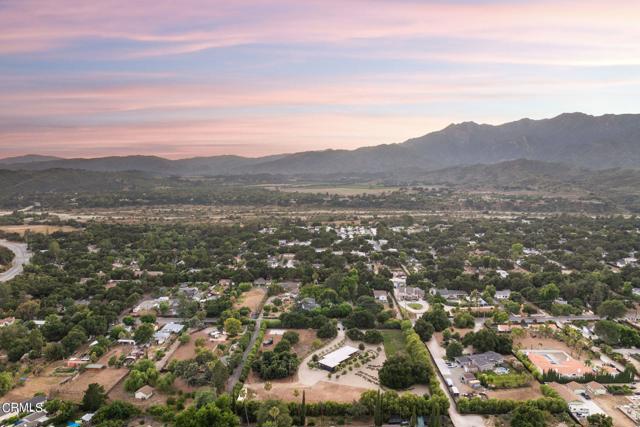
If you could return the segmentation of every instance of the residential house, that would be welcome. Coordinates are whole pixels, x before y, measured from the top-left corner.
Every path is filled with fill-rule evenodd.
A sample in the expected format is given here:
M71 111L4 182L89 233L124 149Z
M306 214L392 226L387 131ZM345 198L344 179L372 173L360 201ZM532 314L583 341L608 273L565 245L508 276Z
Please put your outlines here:
M425 291L417 287L412 287L408 287L400 288L399 291L399 295L401 299L406 300L416 301L417 300L424 299L425 295Z
M607 393L607 391L606 387L601 384L594 381L593 381L586 383L586 389L590 394L595 396L599 395L603 395Z
M567 382L566 387L576 395L582 395L586 393L586 386L575 381L572 381L568 383Z
M466 291L458 290L450 290L446 289L432 288L431 290L431 294L440 296L450 302L459 302L460 300L464 300L468 298L468 294Z
M492 370L498 365L502 364L504 361L504 357L496 352L490 351L485 353L456 357L454 360L468 372L474 372Z
M145 385L136 391L134 395L136 399L141 400L147 400L152 397L154 393L154 389L150 386L149 385Z
M387 302L387 291L381 290L374 290L373 293L374 293L374 297L377 301L385 303Z
M320 307L320 303L319 305L314 298L309 297L302 299L300 302L300 307L304 310L311 311L315 309Z
M511 294L511 291L507 289L508 290L504 290L496 291L496 292L494 296L495 299L500 301L509 299Z

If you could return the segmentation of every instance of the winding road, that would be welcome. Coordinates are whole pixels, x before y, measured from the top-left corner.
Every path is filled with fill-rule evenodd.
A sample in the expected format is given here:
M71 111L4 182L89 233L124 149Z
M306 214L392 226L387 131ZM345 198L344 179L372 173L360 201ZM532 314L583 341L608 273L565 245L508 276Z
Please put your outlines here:
M0 245L12 251L15 255L11 267L7 270L1 273L0 274L0 282L4 282L9 281L23 272L23 266L28 263L32 255L28 250L27 244L8 241L9 240L0 239Z

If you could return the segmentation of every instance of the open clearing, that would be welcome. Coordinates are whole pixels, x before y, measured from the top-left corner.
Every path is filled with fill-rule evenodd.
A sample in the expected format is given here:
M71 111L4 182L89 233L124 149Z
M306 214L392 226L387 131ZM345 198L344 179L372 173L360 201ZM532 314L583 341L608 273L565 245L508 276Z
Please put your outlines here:
M613 418L613 425L616 427L633 427L637 425L623 413L618 407L620 406L629 404L629 400L623 396L615 396L606 394L608 395L594 396L593 399L600 408Z
M533 379L531 385L527 387L515 388L511 389L491 390L487 390L486 393L489 398L504 399L521 400L536 399L544 396L540 390L540 385Z
M64 399L71 400L75 402L81 402L84 392L92 382L102 385L107 392L110 390L128 374L129 370L126 368L106 368L99 370L88 370L81 374L75 379L66 383L55 390L59 397Z
M59 231L64 232L69 232L78 231L79 229L69 226L40 225L11 225L7 226L0 226L0 231L11 233L16 233L22 236L28 231L32 233L51 234Z
M261 351L273 350L273 349L282 339L283 333L287 331L293 331L298 333L299 337L299 342L294 345L292 349L298 356L301 359L305 358L312 350L313 341L317 339L316 331L312 329L268 329L265 335L265 340L270 338L273 339L273 344L266 346L262 345ZM327 340L321 340L322 343Z
M266 289L264 288L256 287L242 294L239 300L235 302L234 307L236 309L243 307L248 307L252 313L256 313L256 311L263 299L266 293Z
M213 351L220 343L224 343L227 341L223 338L214 341L210 341L209 332L216 328L206 328L206 329L190 334L190 338L189 342L178 346L174 353L170 357L169 361L176 360L187 360L195 358L196 354L196 340L200 338L204 339L204 345L201 347Z
M398 330L385 330L381 332L384 339L384 350L386 357L390 357L398 352L404 352L405 348L405 342L403 332Z

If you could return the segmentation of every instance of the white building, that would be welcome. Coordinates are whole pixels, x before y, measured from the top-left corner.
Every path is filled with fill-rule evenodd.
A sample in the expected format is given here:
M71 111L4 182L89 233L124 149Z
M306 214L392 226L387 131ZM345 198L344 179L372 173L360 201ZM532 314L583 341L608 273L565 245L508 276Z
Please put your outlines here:
M148 385L146 385L138 389L135 393L135 398L139 400L147 400L152 397L154 393L154 389Z

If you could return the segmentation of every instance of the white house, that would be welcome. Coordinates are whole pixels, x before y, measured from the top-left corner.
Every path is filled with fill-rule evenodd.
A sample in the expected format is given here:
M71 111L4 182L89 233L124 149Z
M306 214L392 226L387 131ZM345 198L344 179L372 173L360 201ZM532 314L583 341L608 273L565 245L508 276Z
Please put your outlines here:
M385 303L387 302L387 292L382 290L374 290L374 298L378 301Z
M506 300L510 298L511 291L507 289L508 290L504 290L496 291L494 298L497 300Z
M146 400L152 397L154 393L154 389L148 385L146 385L138 389L135 393L135 398L139 400Z

